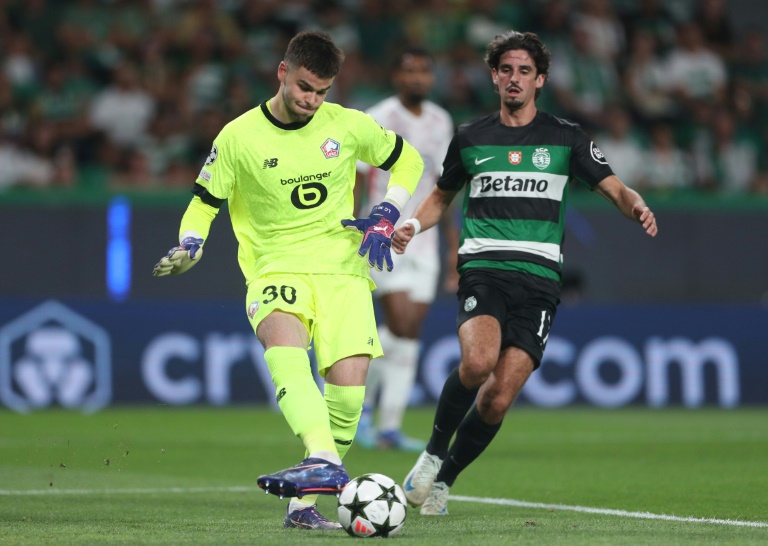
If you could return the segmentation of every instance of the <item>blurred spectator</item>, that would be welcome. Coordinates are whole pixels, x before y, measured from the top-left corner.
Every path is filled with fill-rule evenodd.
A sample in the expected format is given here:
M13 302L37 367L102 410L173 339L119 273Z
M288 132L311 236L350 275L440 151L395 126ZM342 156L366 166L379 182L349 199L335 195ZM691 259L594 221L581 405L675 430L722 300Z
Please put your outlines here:
M551 52L552 58L555 62L564 57L571 48L570 35L570 21L569 6L567 0L544 0L540 4L535 16L534 29Z
M467 42L477 51L484 55L488 42L491 37L501 34L511 29L518 30L528 29L530 16L525 2L517 0L470 0L466 1L468 12L465 27L465 37Z
M623 86L631 108L634 114L645 123L651 123L660 120L669 120L678 114L678 109L669 89L668 78L663 61L657 54L656 40L653 34L644 30L636 30L633 35L624 69L623 80Z
M688 108L693 99L702 99L715 103L722 103L724 97L727 75L724 62L719 56L707 48L700 28L695 23L683 23L678 28L679 45L670 52L667 67L667 74L671 91L684 107Z
M110 180L110 188L118 190L150 190L160 188L164 183L163 178L156 175L152 172L150 159L146 153L140 149L123 149L116 169Z
M187 51L195 46L195 42L203 38L211 39L215 45L224 51L231 50L237 50L241 47L242 35L239 27L231 15L220 9L217 5L217 0L197 0L186 4L173 27L175 31L175 46L182 51Z
M396 11L394 2L387 0L362 0L358 22L359 43L361 55L366 62L381 62L394 56L394 51L403 42L403 28L401 22L401 18ZM385 82L386 78L382 76L381 81Z
M734 42L730 18L730 13L725 0L698 0L697 5L694 10L693 22L701 29L704 40L708 47L725 60L730 59L735 52L733 48Z
M404 14L404 31L407 44L423 46L428 50L434 52L435 56L439 57L450 49L463 41L465 34L465 15L462 4L452 5L451 0L425 0L424 2L410 7Z
M671 126L666 123L657 123L651 129L651 147L647 155L645 184L641 186L654 190L667 191L677 189L689 189L694 187L694 174L688 158L676 144Z
M761 144L757 138L744 129L738 130L733 116L726 108L720 108L714 115L712 123L713 138L711 147L698 149L695 155L695 162L700 185L705 188L719 190L728 193L748 192L755 188L758 171L758 153L761 148Z
M187 48L189 55L188 65L181 76L185 91L184 96L176 98L183 102L184 109L188 116L193 116L200 111L221 105L225 96L228 77L228 66L221 61L215 38L212 34L205 33L197 38Z
M749 99L755 102L754 109L756 116L755 122L763 126L768 125L768 56L766 50L766 42L764 32L753 26L744 32L738 54L734 58L730 66L730 72L735 84L748 93Z
M2 70L13 86L15 95L23 100L33 95L39 84L36 63L30 41L25 35L10 33L4 37L4 57L2 63Z
M662 0L639 0L639 6L635 9L629 11L623 20L629 41L633 41L635 33L640 32L651 34L661 54L666 53L676 44L677 39L676 34L675 21Z
M30 118L46 122L56 133L56 138L71 143L79 161L87 161L93 158L89 137L92 130L87 114L89 104L97 90L96 84L82 74L77 61L68 61L61 59L54 59L44 66L44 80L41 88L30 105Z
M13 3L7 8L13 23L13 27L28 38L30 42L43 58L49 58L60 53L59 46L56 38L61 20L62 8L61 3L47 0L25 0L23 3L19 2Z
M302 30L309 30L325 32L331 36L336 44L348 55L359 53L360 47L358 31L346 8L342 5L340 0L315 0L313 4L313 16L306 21Z
M0 190L16 186L21 187L48 188L56 186L66 187L71 186L77 176L74 165L74 157L70 149L56 145L53 131L50 127L43 124L33 124L28 128L23 140L19 143L6 139L0 143Z
M615 100L619 90L619 79L614 64L593 54L590 49L590 37L586 28L580 25L574 25L571 35L573 47L567 56L553 61L550 73L551 85L558 103L566 116L583 125L588 129L593 129L603 125L605 112L610 100Z
M190 147L189 136L183 125L181 116L179 111L171 106L162 109L153 120L147 133L139 142L137 149L144 156L140 159L147 164L141 166L153 177L162 177L172 170L178 175L181 169L186 166L185 176L187 185L194 179L198 171L191 165L187 166ZM136 160L132 160L134 168Z
M126 61L118 65L115 70L112 84L96 95L91 106L89 118L93 127L101 131L106 135L108 142L118 148L130 148L136 146L145 135L155 111L155 101L140 85L139 76L135 65Z
M606 61L615 62L625 47L625 36L624 29L611 4L610 0L581 0L581 8L574 16L574 25L578 25L588 36L588 51L594 56Z
M607 132L601 133L596 137L596 142L603 153L612 166L615 173L626 185L633 187L639 187L646 186L645 179L645 164L647 160L647 155L638 136L634 133L630 116L623 108L614 105L607 113Z

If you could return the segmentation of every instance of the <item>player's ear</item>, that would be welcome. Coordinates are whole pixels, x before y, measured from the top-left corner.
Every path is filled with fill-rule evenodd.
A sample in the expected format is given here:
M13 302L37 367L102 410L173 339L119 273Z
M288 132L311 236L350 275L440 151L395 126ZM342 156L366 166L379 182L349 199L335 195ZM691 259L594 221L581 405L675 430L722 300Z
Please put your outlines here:
M547 77L545 74L538 74L536 78L536 80L535 85L536 89L541 89L546 81Z
M284 62L286 61L281 61L278 67L277 74L278 79L281 84L285 82L285 80L288 68L286 63Z

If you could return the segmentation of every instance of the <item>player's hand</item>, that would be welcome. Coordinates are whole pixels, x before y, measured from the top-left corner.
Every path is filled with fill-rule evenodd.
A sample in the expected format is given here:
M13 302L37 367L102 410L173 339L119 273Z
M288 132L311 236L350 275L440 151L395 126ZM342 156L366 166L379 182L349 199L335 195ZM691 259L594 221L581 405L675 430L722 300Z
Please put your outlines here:
M204 241L202 238L190 237L186 237L181 241L180 245L172 248L154 267L153 272L153 276L158 276L175 275L186 272L201 259L203 252L202 246Z
M655 237L658 232L658 229L654 213L647 207L638 203L633 206L632 213L635 218L643 227L648 235Z
M395 230L394 226L400 215L399 211L388 202L383 202L373 208L368 218L351 220L341 220L342 225L346 228L361 231L363 238L357 254L363 257L368 256L369 266L381 271L385 268L392 272L393 264L390 251L392 234Z
M416 227L411 220L406 220L401 226L396 229L392 239L392 246L397 254L404 254L407 246L410 241L416 234Z

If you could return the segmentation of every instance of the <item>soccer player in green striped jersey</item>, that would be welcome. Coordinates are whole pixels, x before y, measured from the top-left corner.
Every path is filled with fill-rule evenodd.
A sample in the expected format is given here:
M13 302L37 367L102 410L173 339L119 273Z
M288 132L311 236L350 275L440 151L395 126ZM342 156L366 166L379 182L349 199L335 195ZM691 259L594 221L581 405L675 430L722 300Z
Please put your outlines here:
M466 188L462 211L463 223L458 254L459 284L457 325L462 357L459 367L449 375L438 402L431 439L403 483L407 499L425 515L447 515L448 491L458 476L488 446L500 428L504 416L532 372L538 369L559 300L565 211L570 181L576 180L608 199L624 216L636 222L652 237L658 233L655 217L638 193L624 185L613 173L605 157L578 125L537 110L535 102L547 78L551 56L536 34L510 31L489 42L485 59L501 101L500 111L460 127L449 147L437 186L418 206L412 218L397 229L392 242L396 252L403 253L412 237L436 225L460 189Z
M292 430L304 443L305 459L291 468L259 476L256 483L268 493L291 498L284 521L284 527L325 530L342 528L319 514L314 503L318 494L337 494L350 479L341 460L353 442L362 407L369 360L382 355L372 303L370 267L392 270L390 246L394 225L422 175L423 163L417 151L398 135L380 126L367 114L324 101L343 61L343 53L326 33L301 32L292 39L277 72L280 88L275 96L227 124L219 134L193 188L193 198L181 220L179 243L153 269L156 276L183 273L199 261L213 220L224 200L228 200L231 223L239 245L238 260L248 286L244 310L265 351L264 356L274 383L277 403ZM383 202L375 206L367 218L352 219L356 164L358 159L392 173ZM320 375L325 379L323 394L314 382L307 350L313 345Z

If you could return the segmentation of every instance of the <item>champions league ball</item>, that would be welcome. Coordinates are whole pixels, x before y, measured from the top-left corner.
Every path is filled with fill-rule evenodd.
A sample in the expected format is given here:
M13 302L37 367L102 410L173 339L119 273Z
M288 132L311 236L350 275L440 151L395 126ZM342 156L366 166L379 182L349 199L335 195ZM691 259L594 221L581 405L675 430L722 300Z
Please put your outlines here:
M340 523L349 535L357 537L392 537L400 531L405 521L406 515L406 499L402 488L392 479L381 474L369 473L353 479L345 486L338 499L338 514Z

